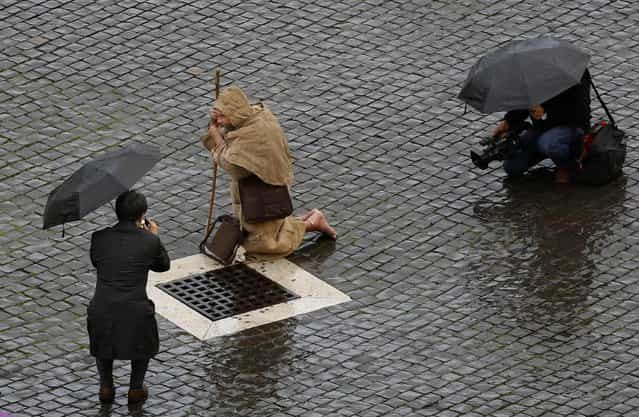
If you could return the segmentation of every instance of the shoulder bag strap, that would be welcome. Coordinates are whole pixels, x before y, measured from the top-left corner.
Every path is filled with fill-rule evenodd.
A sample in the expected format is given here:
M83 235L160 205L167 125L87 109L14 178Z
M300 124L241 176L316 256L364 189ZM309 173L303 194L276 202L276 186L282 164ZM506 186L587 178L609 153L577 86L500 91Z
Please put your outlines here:
M590 77L590 84L595 92L597 98L605 111L607 116L609 119L610 123L614 126L616 126L614 119L612 115L604 102L601 97L592 79L592 77Z

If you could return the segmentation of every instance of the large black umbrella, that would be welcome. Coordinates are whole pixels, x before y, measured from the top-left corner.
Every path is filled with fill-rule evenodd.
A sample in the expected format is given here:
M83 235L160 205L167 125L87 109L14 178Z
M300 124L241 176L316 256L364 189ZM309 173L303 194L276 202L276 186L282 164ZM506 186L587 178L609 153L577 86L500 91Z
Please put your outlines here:
M101 155L87 163L51 192L48 199L43 217L43 225L44 229L67 222L77 220L129 189L162 158L158 146L134 143L114 151L107 152Z
M481 112L486 113L519 109L529 109L555 96L574 85L579 83L589 61L589 55L568 42L548 37L542 37L525 40L512 41L500 48L482 57L471 69L458 97L465 102Z

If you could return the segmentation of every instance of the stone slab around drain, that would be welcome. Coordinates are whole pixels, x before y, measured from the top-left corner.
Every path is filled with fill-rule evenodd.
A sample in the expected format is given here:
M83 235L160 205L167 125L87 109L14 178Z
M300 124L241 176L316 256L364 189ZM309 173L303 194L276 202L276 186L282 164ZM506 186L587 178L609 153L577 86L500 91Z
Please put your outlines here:
M147 294L154 302L158 313L201 340L235 333L250 328L296 316L330 306L350 301L350 297L329 285L285 259L247 264L250 269L265 277L297 298L216 320L212 320L159 287L175 282L221 269L222 265L203 255L199 254L172 261L171 269L163 273L150 272L147 287Z
M188 276L183 278L156 285L168 294L184 303L209 319L214 321L260 309L298 298L298 296L245 264L241 263L234 265Z

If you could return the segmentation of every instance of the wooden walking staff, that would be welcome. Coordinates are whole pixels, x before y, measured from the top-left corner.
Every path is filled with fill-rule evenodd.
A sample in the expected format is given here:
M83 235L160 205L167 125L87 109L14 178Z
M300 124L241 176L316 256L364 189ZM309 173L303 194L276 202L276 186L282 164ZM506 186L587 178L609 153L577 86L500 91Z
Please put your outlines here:
M210 204L208 214L208 218L205 233L205 240L207 239L210 233L212 227L211 223L213 215L216 185L217 170L218 166L214 156L213 155L212 162L213 166L212 171L212 180L210 200ZM221 73L220 68L216 68L215 85L215 99L217 100L219 96L220 90L220 77Z

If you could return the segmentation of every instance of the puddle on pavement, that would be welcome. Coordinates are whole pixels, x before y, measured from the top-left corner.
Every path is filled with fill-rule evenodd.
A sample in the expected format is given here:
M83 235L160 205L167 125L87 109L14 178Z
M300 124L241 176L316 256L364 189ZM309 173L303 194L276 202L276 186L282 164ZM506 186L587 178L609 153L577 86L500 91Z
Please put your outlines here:
M542 169L525 178L517 180L504 180L503 193L476 201L474 208L474 214L480 225L479 237L468 250L468 270L464 273L473 292L485 303L510 317L526 321L551 321L580 326L588 323L588 315L580 314L587 309L594 282L601 273L596 263L603 258L601 253L624 226L619 221L624 210L625 192L625 178L619 178L615 183L600 187L553 184L548 172Z
M327 261L336 250L336 241L323 235L306 242L292 254L287 259L309 272L317 276L322 276L327 266Z
M240 335L217 339L212 345L209 352L210 364L206 369L209 383L205 388L210 391L209 398L218 415L232 415L238 410L259 408L265 416L282 410L278 405L279 391L290 389L282 380L282 376L291 374L291 365L310 354L296 348L295 331L297 324L297 318L248 330Z
M282 412L281 398L287 396L286 392L296 387L289 377L301 371L294 369L294 364L302 362L313 353L300 347L300 333L296 332L299 319L294 317L289 319L246 330L232 336L209 340L208 355L210 361L207 367L207 378L210 382L207 388L210 392L211 405L219 415L232 415L238 410L259 408L263 416ZM319 237L307 241L287 259L309 272L318 275L324 270L328 260L336 249L336 242L330 239Z

